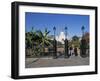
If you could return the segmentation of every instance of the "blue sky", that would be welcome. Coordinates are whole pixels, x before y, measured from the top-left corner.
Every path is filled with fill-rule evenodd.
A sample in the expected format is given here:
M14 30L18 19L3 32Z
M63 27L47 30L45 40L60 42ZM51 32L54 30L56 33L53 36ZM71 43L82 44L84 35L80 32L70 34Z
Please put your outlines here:
M55 25L56 29L56 35L59 35L60 32L65 30L63 29L66 27L68 27L68 35L71 37L75 35L80 36L81 36L81 27L83 26L85 27L85 31L89 32L89 16L87 15L80 15L66 14L58 14L44 13L40 13L26 12L25 15L25 24L26 28L25 26L27 32L29 32L32 28L32 26L35 30L39 30L44 31L45 27L46 28L50 31L50 35L53 35L53 28Z

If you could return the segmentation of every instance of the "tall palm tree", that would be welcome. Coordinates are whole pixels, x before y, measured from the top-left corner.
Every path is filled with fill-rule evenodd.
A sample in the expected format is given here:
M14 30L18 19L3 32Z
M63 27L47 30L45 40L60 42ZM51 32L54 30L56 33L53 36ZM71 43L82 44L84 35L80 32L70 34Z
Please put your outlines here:
M39 44L40 44L40 40L39 42L40 37L38 36L38 32L34 30L33 26L31 32L32 37L31 42L32 40L32 50L34 55L39 56L41 51Z
M50 45L52 45L50 41L51 41L51 40L48 35L48 34L51 32L47 30L47 27L44 32L40 31L41 30L37 31L39 38L40 45L42 46L42 51L44 54L45 50L45 46Z
M25 40L25 45L26 51L26 55L32 55L31 51L32 45L32 39L31 41L32 37L32 36L30 32L26 32L25 35L26 35Z
M29 31L28 33L27 31L25 40L26 46L26 48L31 48L32 43L31 39L32 39L31 33Z
M30 50L29 51L30 56L31 55L35 55L39 54L39 49L38 45L39 43L38 38L39 38L36 31L34 31L33 26L30 32L26 32L26 40L25 38L26 49ZM37 52L38 52L38 53L37 54Z

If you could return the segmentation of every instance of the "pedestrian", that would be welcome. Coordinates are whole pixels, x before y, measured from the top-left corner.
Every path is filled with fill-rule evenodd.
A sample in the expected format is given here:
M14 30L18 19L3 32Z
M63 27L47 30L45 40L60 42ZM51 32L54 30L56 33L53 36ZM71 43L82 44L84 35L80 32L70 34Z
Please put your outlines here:
M78 56L77 48L75 46L74 51L75 56Z
M72 45L69 49L69 55L71 56L73 53L73 49Z

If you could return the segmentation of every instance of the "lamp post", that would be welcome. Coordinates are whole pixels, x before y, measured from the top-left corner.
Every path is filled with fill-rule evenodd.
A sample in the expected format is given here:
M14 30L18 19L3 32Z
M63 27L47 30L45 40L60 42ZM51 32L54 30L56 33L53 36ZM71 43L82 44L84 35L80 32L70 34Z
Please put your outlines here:
M54 49L53 58L57 58L57 42L55 36L56 31L56 27L55 26L53 27L54 33L54 40L53 47Z
M86 57L86 46L87 44L85 39L84 38L84 31L85 27L83 25L81 29L82 30L82 34L81 45L81 54L79 54L83 57Z
M68 43L67 36L67 32L68 28L66 26L65 28L65 58L68 58L69 57L68 52Z
M55 26L53 27L54 33L54 38L55 40L55 35L56 27Z
M67 32L68 28L66 26L65 28L65 39L67 39Z
M84 35L84 31L85 27L83 25L81 29L82 31L82 39Z

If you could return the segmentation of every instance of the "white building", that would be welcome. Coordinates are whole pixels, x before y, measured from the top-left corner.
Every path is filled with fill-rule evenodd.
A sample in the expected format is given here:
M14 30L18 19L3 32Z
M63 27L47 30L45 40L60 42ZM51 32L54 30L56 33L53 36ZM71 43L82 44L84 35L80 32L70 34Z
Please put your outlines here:
M64 32L60 32L60 35L56 36L56 40L62 43L63 44L64 44L65 36Z

